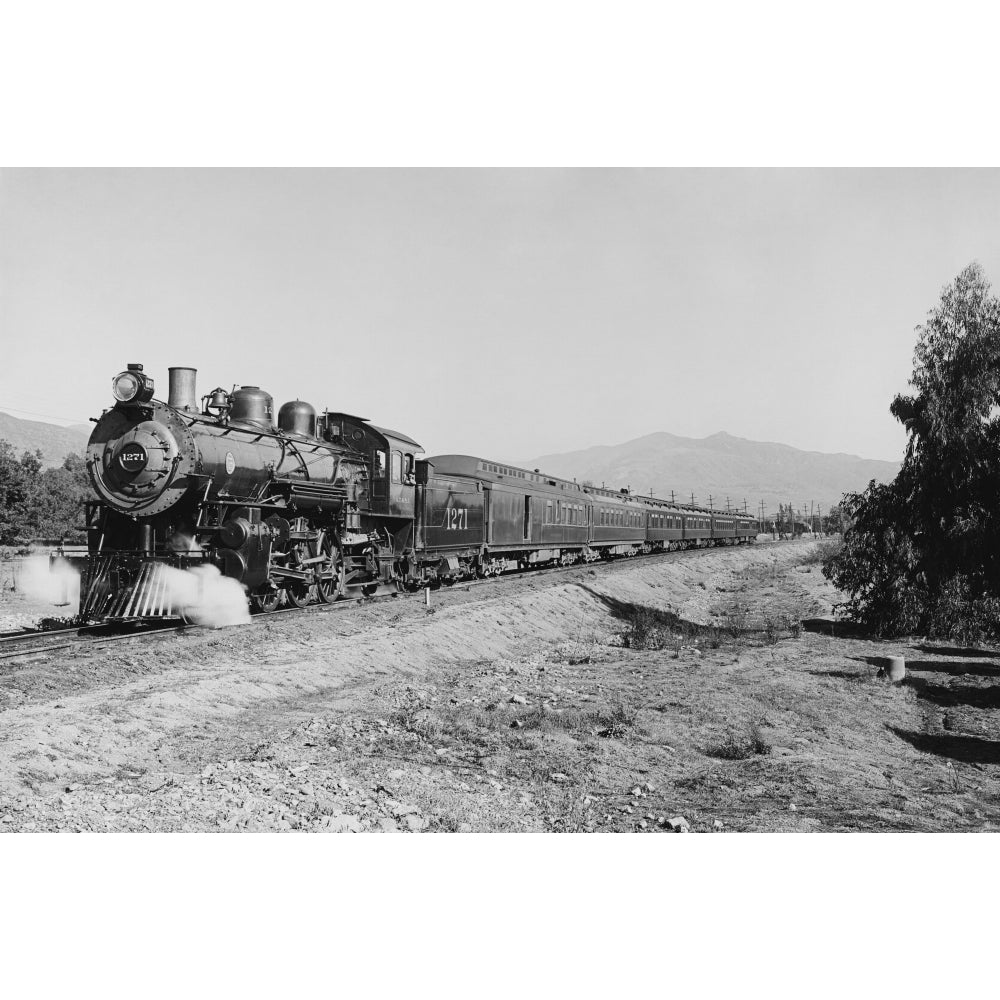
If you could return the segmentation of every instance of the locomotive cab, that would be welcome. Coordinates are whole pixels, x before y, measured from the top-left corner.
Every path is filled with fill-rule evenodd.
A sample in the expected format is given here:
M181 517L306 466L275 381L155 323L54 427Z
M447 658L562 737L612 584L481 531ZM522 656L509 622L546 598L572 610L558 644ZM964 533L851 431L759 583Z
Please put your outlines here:
M340 443L360 453L369 469L364 498L358 497L371 514L394 518L413 519L415 508L416 463L423 450L415 440L399 432L373 425L364 418L348 414L327 412L320 418L319 429L321 436L334 443Z

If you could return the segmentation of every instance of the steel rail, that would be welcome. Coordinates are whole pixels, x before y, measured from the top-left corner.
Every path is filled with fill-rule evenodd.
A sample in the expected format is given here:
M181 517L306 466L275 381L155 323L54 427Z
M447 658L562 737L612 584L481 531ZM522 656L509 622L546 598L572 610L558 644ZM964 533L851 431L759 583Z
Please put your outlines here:
M181 621L166 626L110 635L92 636L95 631L108 628L107 624L84 626L75 629L45 630L6 637L0 645L0 664L15 660L72 648L91 648L121 641L141 639L167 633L174 633L191 627ZM30 642L26 649L21 647ZM76 636L70 640L69 635Z

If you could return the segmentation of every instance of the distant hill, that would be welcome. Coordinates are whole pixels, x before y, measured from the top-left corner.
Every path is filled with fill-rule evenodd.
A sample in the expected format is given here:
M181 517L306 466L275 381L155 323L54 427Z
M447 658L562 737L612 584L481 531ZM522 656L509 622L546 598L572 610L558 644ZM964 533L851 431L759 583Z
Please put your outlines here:
M722 432L699 440L658 432L617 445L593 447L563 454L546 455L518 464L562 477L617 488L630 486L635 493L649 493L669 498L673 489L678 499L689 501L693 491L697 503L707 505L711 494L715 508L725 508L727 496L732 504L742 506L744 497L751 513L763 499L766 511L775 511L779 502L792 504L795 509L814 501L825 509L839 502L845 490L862 490L871 479L890 481L899 470L899 463L864 459L850 455L803 451L783 444L749 441Z
M0 411L0 439L5 440L12 445L18 458L24 450L32 451L41 450L45 467L60 466L69 452L84 454L92 427L88 425L75 425L63 427L39 421L24 420Z

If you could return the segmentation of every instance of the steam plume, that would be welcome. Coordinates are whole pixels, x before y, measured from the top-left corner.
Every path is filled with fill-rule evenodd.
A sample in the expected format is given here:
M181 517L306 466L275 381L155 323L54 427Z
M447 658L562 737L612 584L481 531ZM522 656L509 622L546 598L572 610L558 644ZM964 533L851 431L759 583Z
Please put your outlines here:
M75 608L79 604L80 581L79 573L64 560L60 558L53 561L50 568L49 556L44 555L29 557L22 562L17 572L16 585L18 589L31 598L58 607L70 606Z
M214 564L205 564L185 570L163 565L158 566L158 571L166 581L172 603L193 623L217 628L232 625L249 623L250 616L244 587L236 580L222 575Z

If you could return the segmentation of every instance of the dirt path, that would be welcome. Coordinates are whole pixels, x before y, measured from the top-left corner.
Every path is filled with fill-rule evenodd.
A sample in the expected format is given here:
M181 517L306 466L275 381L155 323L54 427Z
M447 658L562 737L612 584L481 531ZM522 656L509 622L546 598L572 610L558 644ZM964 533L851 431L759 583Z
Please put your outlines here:
M692 829L991 829L999 814L1000 734L992 718L1000 661L995 654L953 655L956 651L882 644L800 630L798 623L829 616L835 595L809 558L811 542L636 561L435 594L432 608L404 598L326 614L272 619L249 627L188 634L0 670L0 830L370 830L669 829L669 820L682 814ZM901 651L912 664L907 685L879 682L866 658Z

